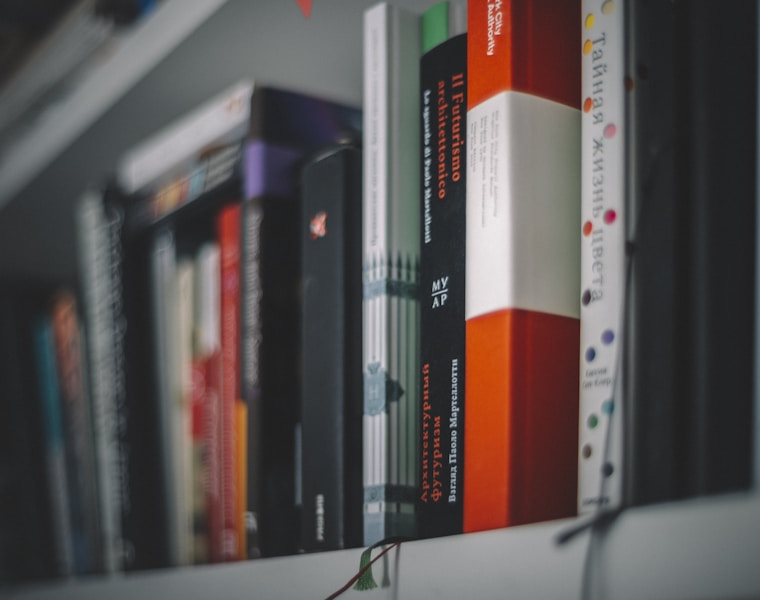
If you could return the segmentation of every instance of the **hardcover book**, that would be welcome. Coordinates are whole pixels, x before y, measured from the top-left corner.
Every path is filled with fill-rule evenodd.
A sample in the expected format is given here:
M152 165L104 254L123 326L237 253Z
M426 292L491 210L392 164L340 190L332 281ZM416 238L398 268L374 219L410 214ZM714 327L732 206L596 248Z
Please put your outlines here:
M418 433L420 412L419 332L420 181L419 70L421 47L419 14L383 1L364 12L363 39L363 110L365 131L363 213L364 309L363 325L364 389L364 543L368 545L390 536L417 536L415 511L419 481Z
M580 3L563 0L514 0L506 4L479 0L468 2L468 126L466 266L466 338L464 530L469 532L576 515L579 383L580 246L577 233L580 218L580 63L577 56L580 33Z
M362 501L362 415L361 322L362 300L361 228L361 150L352 146L327 147L308 160L301 176L301 193L302 203L300 225L302 267L301 344L301 439L302 521L301 544L305 551L331 550L360 546L363 540Z
M421 287L420 362L422 400L420 418L420 488L418 500L420 538L462 533L462 487L464 474L465 302L466 147L467 83L467 34L460 34L442 41L423 55L421 61L421 133L422 231L420 283Z

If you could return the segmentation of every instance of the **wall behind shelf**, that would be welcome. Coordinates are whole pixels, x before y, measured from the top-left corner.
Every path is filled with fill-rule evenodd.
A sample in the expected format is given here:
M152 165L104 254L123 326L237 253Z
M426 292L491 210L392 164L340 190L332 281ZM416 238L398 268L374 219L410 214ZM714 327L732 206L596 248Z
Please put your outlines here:
M225 4L74 141L67 150L55 159L8 204L0 208L0 277L28 277L47 280L73 280L76 275L76 241L74 233L72 208L80 192L91 182L98 183L112 170L122 152L160 127L241 78L298 89L356 105L361 103L362 13L376 0L314 0L311 18L305 19L295 0L230 0ZM420 12L434 0L403 0L405 6Z

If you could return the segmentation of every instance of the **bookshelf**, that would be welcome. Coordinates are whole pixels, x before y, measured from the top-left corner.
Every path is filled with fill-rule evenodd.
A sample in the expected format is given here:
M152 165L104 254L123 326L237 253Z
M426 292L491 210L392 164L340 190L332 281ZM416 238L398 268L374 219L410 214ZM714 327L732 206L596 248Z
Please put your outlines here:
M389 553L388 574L391 586L367 591L350 590L340 598L369 600L433 598L453 600L470 597L481 599L564 598L666 599L748 598L760 595L760 574L756 568L760 549L760 499L755 493L748 493L638 508L625 513L602 535L595 535L592 545L587 531L558 548L554 541L557 534L575 522L569 520L403 544ZM276 599L325 598L344 584L358 568L360 549L282 558L275 558L218 566L205 566L106 578L94 578L85 582L23 588L8 596L14 600L78 600L181 597L190 600L223 597L228 600L258 598ZM372 569L379 584L383 573L382 558ZM584 597L584 569L588 566L588 588Z
M311 18L305 20L294 0L261 2L246 0L166 0L160 11L125 38L111 60L90 75L56 117L57 126L36 132L20 144L15 162L0 167L0 276L65 280L77 277L72 206L82 188L109 172L121 152L160 126L242 77L294 87L356 104L361 100L361 14L375 0L315 0ZM388 556L390 587L367 592L349 591L343 598L594 598L743 598L760 596L760 496L757 491L633 508L591 539L587 530L563 546L555 545L555 535L577 522L572 520L404 544ZM113 576L50 584L34 584L0 590L0 596L20 600L63 598L113 598L323 598L339 588L358 569L359 549L321 554ZM402 4L420 10L430 3L425 0L404 0ZM378 562L373 571L379 581L383 568Z

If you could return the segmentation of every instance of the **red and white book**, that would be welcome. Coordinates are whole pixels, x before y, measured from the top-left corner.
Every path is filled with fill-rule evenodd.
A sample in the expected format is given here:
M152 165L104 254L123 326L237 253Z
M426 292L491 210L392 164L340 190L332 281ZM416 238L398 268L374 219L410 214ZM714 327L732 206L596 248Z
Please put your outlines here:
M468 138L466 280L466 336L464 530L470 532L570 516L576 514L578 429L580 273L578 229L580 218L580 65L578 54L581 2L564 0L471 0L468 4Z

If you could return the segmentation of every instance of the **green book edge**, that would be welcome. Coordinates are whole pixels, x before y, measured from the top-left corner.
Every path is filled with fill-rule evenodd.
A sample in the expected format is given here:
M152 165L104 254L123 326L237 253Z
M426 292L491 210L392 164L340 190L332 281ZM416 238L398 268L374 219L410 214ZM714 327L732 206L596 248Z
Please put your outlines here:
M449 0L443 0L426 9L422 14L421 19L421 24L422 54L433 48L444 41L448 38L449 22Z

